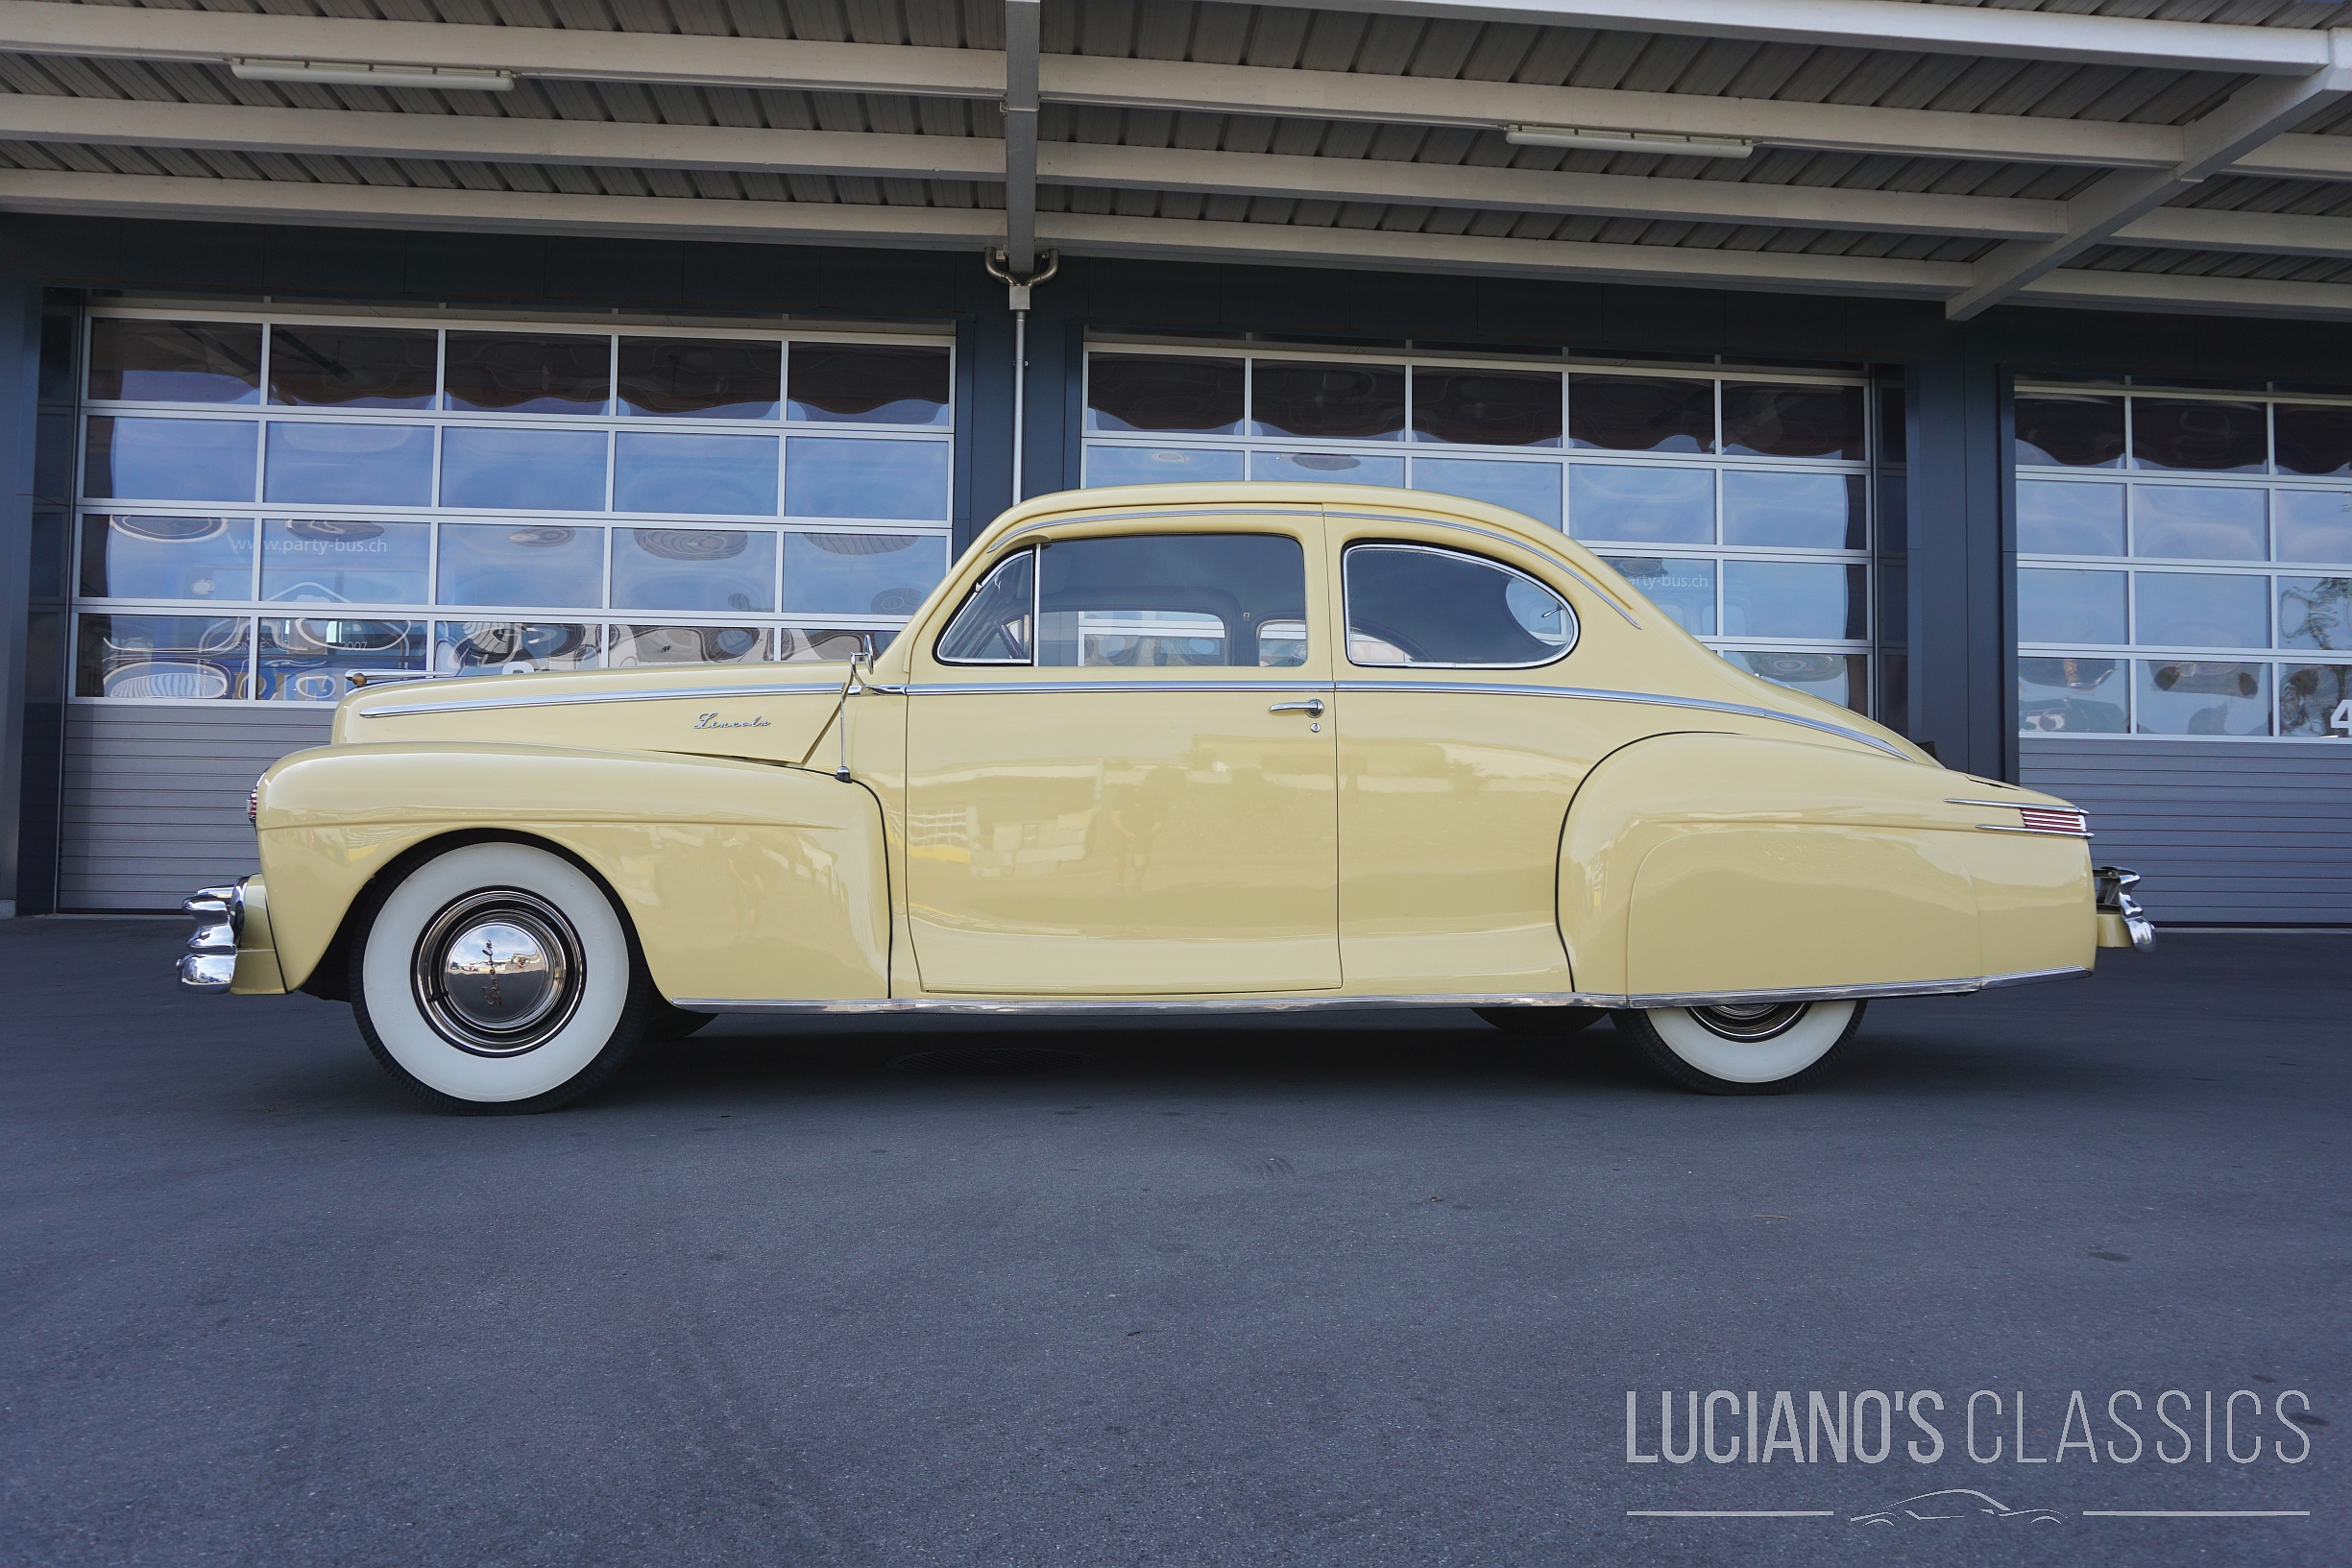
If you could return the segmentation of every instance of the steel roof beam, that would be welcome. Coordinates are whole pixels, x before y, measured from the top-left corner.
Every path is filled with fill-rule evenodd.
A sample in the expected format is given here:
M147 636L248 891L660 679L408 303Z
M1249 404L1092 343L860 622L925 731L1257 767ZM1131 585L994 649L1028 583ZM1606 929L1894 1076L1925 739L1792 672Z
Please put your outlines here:
M1928 3L1917 0L1288 0L1303 9L1746 39L1834 47L2012 58L2135 67L2303 75L2328 62L2323 32Z
M1039 50L1042 6L1039 0L1006 0L1005 11L1006 29L1003 172L1006 188L1006 272L1024 281L1037 271L1036 223L1039 166Z
M1751 137L1773 145L1924 157L2159 168L2176 165L2185 154L2178 127L1424 78L1075 56L1045 56L1039 63L1042 100L1228 114L1476 127L1516 123L1586 125L1637 132ZM325 59L370 65L438 65L576 80L996 99L1006 90L1006 60L994 51L400 22L0 0L0 51L106 59L217 61L249 57ZM2245 171L2291 178L2352 179L2352 138L2293 136L2266 148ZM2308 39L2321 35L2251 30Z
M0 170L0 211L370 228L391 223L418 229L878 246L969 250L996 242L999 216L984 209L501 192ZM1966 286L1970 271L1959 264L1744 251L1696 251L1649 246L1488 238L1193 220L1144 219L1048 212L1039 215L1039 240L1070 253L1592 280L1939 300ZM2015 297L2018 303L2352 321L2352 286L2063 270L2037 278Z
M1947 317L1956 321L1971 319L2122 230L2319 111L2352 94L2352 32L2338 30L2325 35L2332 48L2332 64L2299 78L2260 78L2232 95L2222 106L2183 129L2184 158L2170 170L2126 170L2109 174L2067 203L2067 233L2052 240L2006 242L1973 264L1971 285L1947 302Z

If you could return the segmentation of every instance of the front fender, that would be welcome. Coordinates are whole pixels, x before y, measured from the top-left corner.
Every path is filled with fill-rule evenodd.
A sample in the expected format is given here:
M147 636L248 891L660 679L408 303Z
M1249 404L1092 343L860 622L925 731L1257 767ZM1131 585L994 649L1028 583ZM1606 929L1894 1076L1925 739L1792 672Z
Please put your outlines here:
M2081 839L1984 833L1977 828L1992 812L1950 798L1984 795L1987 787L1937 767L1822 745L1723 734L1677 734L1632 743L1594 767L1571 806L1562 850L1560 919L1580 991L1653 995L1925 982L2091 965L2096 929L2089 860ZM2049 798L2017 790L2021 805Z
M327 951L360 892L399 857L449 835L486 833L543 841L573 856L606 881L633 924L654 982L666 998L854 999L888 996L889 909L882 816L870 792L806 770L716 758L453 741L333 746L294 754L262 780L257 826L275 939L287 986L300 988Z

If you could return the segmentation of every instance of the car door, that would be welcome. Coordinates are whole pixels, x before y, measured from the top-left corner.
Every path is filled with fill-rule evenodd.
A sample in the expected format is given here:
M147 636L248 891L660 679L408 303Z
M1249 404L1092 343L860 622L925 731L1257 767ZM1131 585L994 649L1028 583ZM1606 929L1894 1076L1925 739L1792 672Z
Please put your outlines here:
M1559 929L1557 871L1563 826L1575 787L1594 761L1640 727L1630 710L1559 699L1582 628L1566 596L1539 578L1529 552L1495 535L1495 548L1469 547L1418 519L1333 517L1346 629L1336 699L1340 729L1343 952L1351 989L1394 994L1541 992L1570 990L1570 968Z
M1185 519L1155 532L1079 521L1020 542L983 573L934 643L913 652L907 721L908 906L919 978L926 992L1062 996L1286 992L1338 987L1336 754L1327 712L1331 669L1319 520L1297 517Z

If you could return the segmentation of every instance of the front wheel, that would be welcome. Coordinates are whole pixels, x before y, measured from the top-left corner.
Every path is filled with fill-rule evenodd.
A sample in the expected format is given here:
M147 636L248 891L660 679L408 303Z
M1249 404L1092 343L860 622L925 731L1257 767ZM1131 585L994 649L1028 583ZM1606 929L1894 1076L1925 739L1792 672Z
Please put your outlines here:
M1612 1015L1616 1027L1647 1064L1681 1086L1702 1093L1721 1095L1778 1094L1803 1088L1826 1073L1858 1031L1865 1004L1850 1001L1739 1004L1617 1011Z
M544 850L505 841L456 848L424 863L380 896L352 950L352 997L360 1032L380 1064L438 1108L456 1114L519 1114L553 1109L609 1079L643 1035L658 999L639 963L620 915L600 886L573 863Z

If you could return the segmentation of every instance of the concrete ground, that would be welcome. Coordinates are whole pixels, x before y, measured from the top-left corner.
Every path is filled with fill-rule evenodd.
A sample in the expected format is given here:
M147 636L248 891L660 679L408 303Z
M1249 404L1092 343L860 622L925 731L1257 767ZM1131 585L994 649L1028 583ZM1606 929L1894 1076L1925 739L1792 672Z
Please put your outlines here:
M340 1004L182 996L165 979L180 924L47 919L0 924L4 1035L0 1560L12 1564L1373 1565L1787 1562L2307 1563L2352 1560L2347 1331L2351 936L2170 936L2155 956L2113 955L2096 981L1875 1007L1852 1065L1809 1095L1714 1100L1661 1088L1626 1062L1610 1028L1533 1046L1457 1013L1154 1025L723 1025L643 1062L594 1101L537 1119L449 1119L423 1112L368 1058ZM922 1077L886 1065L910 1050L988 1042L1076 1049L1091 1066L1038 1077ZM1626 1391L1639 1391L1633 1453L1656 1454L1661 1390L1677 1420L1715 1389L1717 1462L1628 1461ZM1845 1462L1817 1432L1809 1463L1771 1415L1782 1389L1794 1422L1863 1390ZM2216 1509L2310 1511L2308 1518L2117 1517ZM1783 1517L1654 1518L1631 1510L1759 1510ZM1748 1389L1766 1454L1747 1459Z

